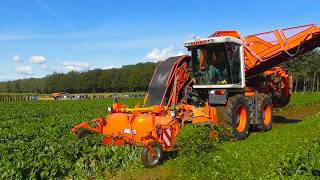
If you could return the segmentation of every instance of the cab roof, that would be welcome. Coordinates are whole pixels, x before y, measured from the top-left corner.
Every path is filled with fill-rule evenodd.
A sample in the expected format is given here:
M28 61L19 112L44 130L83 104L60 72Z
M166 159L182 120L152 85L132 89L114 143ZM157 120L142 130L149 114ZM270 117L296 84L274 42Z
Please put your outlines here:
M198 39L193 41L188 41L184 43L185 48L186 47L190 47L202 45L209 44L219 43L230 42L236 43L241 45L243 44L242 40L239 39L234 37L228 36L221 36L217 37L214 37Z

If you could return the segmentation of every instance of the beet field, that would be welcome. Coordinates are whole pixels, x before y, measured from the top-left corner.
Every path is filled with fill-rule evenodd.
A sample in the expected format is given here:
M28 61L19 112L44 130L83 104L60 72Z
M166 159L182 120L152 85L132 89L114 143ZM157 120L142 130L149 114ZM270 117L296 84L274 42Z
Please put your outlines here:
M169 155L164 164L152 169L145 169L140 162L141 148L125 146L121 147L107 147L102 145L99 134L79 140L69 131L75 124L107 114L107 107L112 104L112 100L81 100L59 101L34 101L0 102L0 179L24 179L29 178L36 179L59 178L86 179L90 178L101 179L186 179L194 178L199 179L250 179L299 178L315 179L320 178L320 93L307 93L303 95L295 93L289 106L285 108L274 110L274 125L272 130L266 133L258 132L251 133L247 139L242 141L236 141L224 140L214 141L207 136L205 127L185 127L179 137L179 151ZM133 107L137 101L142 101L142 99L126 99L121 102Z

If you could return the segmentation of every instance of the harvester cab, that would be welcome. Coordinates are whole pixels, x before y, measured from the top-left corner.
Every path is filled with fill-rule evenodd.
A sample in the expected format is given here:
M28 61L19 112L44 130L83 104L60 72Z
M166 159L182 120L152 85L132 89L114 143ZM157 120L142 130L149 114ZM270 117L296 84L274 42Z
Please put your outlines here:
M209 104L225 104L227 100L228 92L230 90L234 92L237 91L242 91L245 86L245 75L243 53L243 48L242 41L237 38L229 36L224 36L220 37L214 37L185 42L184 45L191 53L191 61L189 65L191 73L188 74L195 80L192 88L209 97Z

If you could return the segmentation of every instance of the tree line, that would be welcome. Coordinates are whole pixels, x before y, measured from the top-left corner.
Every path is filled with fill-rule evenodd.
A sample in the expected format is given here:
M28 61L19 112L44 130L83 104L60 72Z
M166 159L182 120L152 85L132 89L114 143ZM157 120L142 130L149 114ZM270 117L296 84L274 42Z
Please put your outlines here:
M0 92L5 93L34 93L49 94L53 92L82 93L90 93L113 92L129 92L146 91L150 80L151 80L153 73L157 63L148 62L146 63L140 63L133 65L127 65L120 68L115 68L103 70L99 69L90 70L85 72L78 72L72 71L68 73L54 73L45 77L41 78L34 78L17 80L5 82L0 82Z
M72 71L68 73L54 73L42 78L34 78L10 81L0 83L0 92L5 93L36 93L49 94L53 92L82 93L120 92L128 92L147 91L148 86L153 74L154 70L158 63L146 62L148 63L140 63L133 65L127 65L120 68L116 68L104 70L100 69L91 70L84 72L78 72ZM320 55L319 51L314 51L291 61L282 64L289 72L293 76L294 82L294 91L320 91Z
M315 50L313 51L295 59L295 60L284 63L283 65L293 77L293 88L294 92L298 92L299 91L303 92L307 91L312 92L316 92L320 91L320 50Z

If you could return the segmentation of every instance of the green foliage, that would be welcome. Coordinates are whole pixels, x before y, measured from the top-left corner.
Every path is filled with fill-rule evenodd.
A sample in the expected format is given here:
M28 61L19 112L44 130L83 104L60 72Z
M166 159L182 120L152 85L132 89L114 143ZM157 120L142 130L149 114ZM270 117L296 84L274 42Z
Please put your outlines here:
M310 176L308 177L316 176L320 177L320 141L316 142L314 142L311 146L309 145L310 144L306 145L299 146L295 152L290 153L282 158L282 162L278 164L278 168L276 172L278 177L284 178L282 177L287 177L294 178L292 177Z
M219 171L219 164L223 163L219 157L210 155L217 150L217 140L210 138L210 133L212 129L210 126L198 125L187 124L181 131L177 137L176 142L179 149L178 153L179 155L173 163L168 162L170 167L176 169L180 172L187 172L188 176L184 176L184 174L178 174L179 178L191 177L196 178L205 179L217 177L221 174ZM210 166L210 170L206 169Z
M297 88L296 90L299 91L309 90L310 91L315 91L317 90L317 86L320 87L319 83L320 77L320 56L319 49L306 53L305 55L297 57L295 60L289 61L282 64L289 73L289 74L293 76L294 84Z
M215 140L209 137L211 129L210 127L206 126L196 126L191 124L187 124L181 131L178 135L176 140L176 144L179 148L179 154L182 155L187 156L191 154L197 154L201 152L212 152L215 148L216 144Z
M180 149L178 157L167 161L161 166L151 170L144 169L139 160L141 149L127 146L123 147L106 147L101 144L101 136L93 136L79 140L69 131L74 125L93 118L106 115L106 107L111 104L113 100L87 100L85 101L50 101L28 102L0 102L0 179L49 178L77 178L85 179L93 177L98 179L111 177L128 178L134 178L149 171L148 177L158 177L159 172L170 172L166 174L161 174L163 178L172 179L238 179L281 178L301 177L314 178L310 174L318 171L319 165L320 114L306 119L298 124L288 124L265 133L253 133L244 141L218 143L208 137L210 127L186 125L179 135L176 142ZM295 107L314 105L319 103L320 94L305 94L303 95L294 95L292 101ZM124 103L132 107L138 99L126 99ZM307 167L301 172L301 167ZM287 109L292 112L295 110Z
M283 111L292 109L297 108L307 107L315 104L319 104L320 102L320 94L319 92L317 93L294 93L291 98L290 103L289 105L283 108L279 108L273 110L276 112Z
M301 156L305 157L305 155L295 155L298 152L297 147L304 145L309 145L317 139L320 140L320 133L316 133L320 131L320 115L316 116L294 125L288 125L281 128L274 128L271 132L251 134L246 140L234 142L224 142L220 143L210 152L205 152L191 153L188 155L179 155L174 161L170 161L165 164L164 169L173 169L175 173L172 175L168 175L169 178L182 179L246 179L273 178L277 177L276 171L284 164L282 158L283 157L289 154L293 154L294 156ZM317 146L317 149L312 150L312 156L309 152L309 161L303 163L313 164L310 168L316 169L319 159L313 159L319 157L319 150ZM289 164L288 169L292 167Z
M320 103L320 93L305 93L303 94L299 93L295 93L297 94L293 94L293 95L290 102L289 107L293 108L296 107L304 107L309 106L316 103Z
M296 77L301 78L303 77L312 79L313 72L314 73L320 73L319 66L320 68L320 56L319 51L315 51L317 50L310 52L303 56L297 58L293 61L289 61L283 64L285 68L289 71L289 73L295 76Z
M139 155L142 149L129 147L106 147L102 145L99 135L79 140L69 130L76 124L100 116L105 116L107 106L111 104L111 100L88 100L86 101L50 101L28 102L10 102L0 103L0 179L9 179L42 178L81 177L85 178L92 177L103 177L110 176L121 173L126 169L142 168L139 159ZM137 99L127 99L126 104L133 106Z
M221 178L224 172L223 168L227 168L223 166L224 162L222 158L220 156L216 156L211 153L207 152L199 152L201 153L193 154L188 155L190 156L185 156L183 155L176 158L175 161L168 162L165 167L168 168L174 169L175 174L173 174L167 175L172 179L217 179Z

